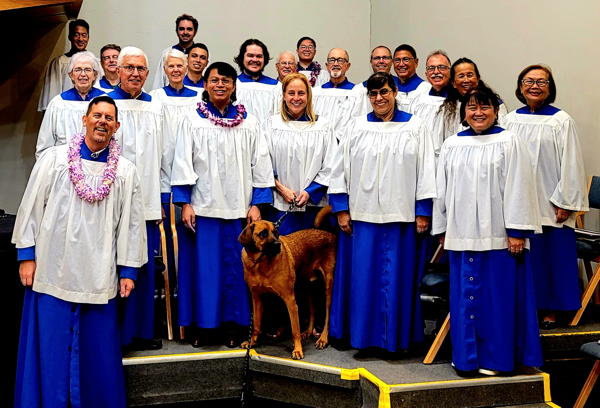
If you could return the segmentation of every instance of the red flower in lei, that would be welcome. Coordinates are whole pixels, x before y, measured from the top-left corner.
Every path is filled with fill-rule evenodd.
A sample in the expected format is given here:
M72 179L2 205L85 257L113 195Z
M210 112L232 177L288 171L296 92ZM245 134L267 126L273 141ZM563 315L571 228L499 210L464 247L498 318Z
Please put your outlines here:
M237 126L241 124L244 120L244 115L246 112L244 105L240 104L236 105L237 112L236 116L232 119L228 119L219 117L213 114L208 108L206 102L202 101L198 103L198 110L212 123L217 126L221 127L232 128Z
M116 177L116 172L121 150L119 145L113 138L109 144L109 148L108 159L103 172L103 179L101 184L96 190L85 182L85 176L82 166L82 161L80 153L82 144L84 140L84 135L80 133L74 136L69 145L68 152L68 164L69 176L77 194L80 198L90 203L94 203L102 200L107 197L110 192L113 183Z
M309 81L312 87L314 87L316 83L317 79L320 74L321 70L321 66L318 62L314 61L313 62L313 68L312 68Z

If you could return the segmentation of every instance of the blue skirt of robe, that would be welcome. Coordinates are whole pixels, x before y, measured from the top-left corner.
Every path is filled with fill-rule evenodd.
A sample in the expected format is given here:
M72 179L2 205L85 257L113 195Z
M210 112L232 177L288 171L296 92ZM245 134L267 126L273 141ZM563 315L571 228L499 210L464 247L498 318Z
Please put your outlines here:
M534 235L530 238L531 254L533 267L537 306L538 310L553 310L570 311L579 309L581 305L581 292L579 284L579 274L575 234L574 229L567 227L559 228L548 226L543 226L543 233Z
M525 251L523 258L519 260L505 250L475 251L448 251L450 263L450 331L452 343L453 361L457 369L467 371L481 368L502 371L513 371L518 364L536 367L543 363L537 318L532 271L528 251Z
M146 221L148 257L148 261L139 271L137 280L135 282L135 287L128 298L122 300L121 323L121 339L122 345L129 345L133 340L133 338L150 339L155 338L154 319L155 273L155 266L154 257L159 255L160 243L160 235L159 228L155 221Z
M196 216L196 233L187 230L180 242L178 283L179 325L184 326L194 325L201 328L216 328L225 322L232 322L242 325L248 325L250 315L248 291L243 275L241 256L242 246L237 240L243 226L240 219L230 220Z
M15 407L32 408L40 407L49 408L85 408L126 407L126 397L118 323L117 301L113 299L106 304L84 304L68 302L46 294L35 292L28 288L25 293L18 356L15 393Z
M306 211L300 212L291 212L286 215L278 229L280 234L281 235L285 235L304 229L314 228L314 221L317 214L323 207L306 206ZM264 211L263 218L274 223L280 219L286 212L278 210L272 207L269 207Z
M358 221L353 221L353 235L339 233L331 314L331 324L330 333L332 337L349 339L351 345L355 348L379 347L391 351L405 350L415 343L422 342L424 338L424 326L418 289L423 270L425 251L425 246L420 244L421 238L417 237L415 223L394 223L376 224Z

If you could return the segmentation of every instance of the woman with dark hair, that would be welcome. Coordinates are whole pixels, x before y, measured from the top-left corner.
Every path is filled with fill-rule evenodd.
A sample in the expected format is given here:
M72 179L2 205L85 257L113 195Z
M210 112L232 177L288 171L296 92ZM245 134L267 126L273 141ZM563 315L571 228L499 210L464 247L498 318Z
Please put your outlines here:
M272 116L267 127L267 139L275 177L276 192L273 205L275 212L267 217L275 222L288 209L291 203L295 203L294 210L285 217L279 229L280 233L284 235L298 230L312 227L316 213L328 202L325 195L331 174L331 168L337 144L330 122L325 118L319 117L314 113L312 101L312 91L309 81L303 74L293 73L287 75L282 82L283 97L279 114Z
M507 128L516 134L528 147L535 173L543 230L543 234L537 234L531 238L531 254L534 266L534 274L536 289L535 294L538 310L542 311L542 328L549 329L556 327L556 311L571 311L579 309L581 305L575 235L574 231L576 211L588 211L587 189L583 161L574 121L567 113L551 105L556 96L556 86L550 69L543 65L530 65L521 71L517 80L516 97L526 105L508 114L506 118Z
M434 155L431 134L420 119L396 108L397 87L393 77L388 73L379 72L372 75L367 81L367 92L373 111L367 115L354 118L348 126L347 135L341 140L329 187L329 199L343 234L340 233L331 316L331 336L339 338L348 337L352 346L361 349L375 347L393 352L409 349L411 345L422 341L424 336L418 289L420 278L422 252L418 243L418 234L427 231L431 214L431 200L435 195Z
M451 67L448 94L441 108L444 113L445 136L448 137L462 130L467 126L460 117L460 103L467 93L476 88L481 84L484 88L486 86L481 77L477 66L473 60L463 57L456 60ZM507 113L507 110L501 99L499 99L498 119L501 124Z
M264 69L268 64L270 59L270 55L266 45L261 41L257 39L247 39L240 47L239 53L234 59L240 70L240 74L237 78L237 94L239 102L245 106L248 112L256 116L261 123L265 123L273 114L274 102L277 89L277 80L263 74Z
M259 220L261 215L257 205L272 202L273 172L267 146L260 132L257 118L246 112L242 104L234 105L237 71L230 65L222 61L209 65L204 74L205 89L197 111L189 112L179 128L171 179L173 202L182 204L182 221L195 237L188 246L181 248L179 275L179 323L183 326L193 326L204 329L214 329L226 323L227 334L226 343L230 348L238 344L239 325L249 324L249 306L241 259L241 247L237 240L244 218L249 222ZM193 338L193 345L198 348L201 344L198 332Z
M538 366L543 364L533 291L532 271L529 262L527 235L540 230L535 183L526 148L513 133L497 126L498 98L494 92L480 84L478 88L468 93L461 106L460 115L470 127L447 139L441 149L437 171L437 197L434 201L432 234L440 236L449 255L450 271L450 322L454 367L461 376L474 371L489 375L513 371L517 365Z

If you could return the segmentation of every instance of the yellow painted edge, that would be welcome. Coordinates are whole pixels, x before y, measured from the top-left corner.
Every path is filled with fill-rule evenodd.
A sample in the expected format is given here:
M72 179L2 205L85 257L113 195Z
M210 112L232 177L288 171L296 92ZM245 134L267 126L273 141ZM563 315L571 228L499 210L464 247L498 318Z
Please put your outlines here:
M552 408L561 408L561 407L551 402L546 402L547 405Z
M299 360L296 360L288 358L273 356L262 354L255 352L253 348L250 352L254 351L253 356L264 357L271 359L281 360L286 361L290 361L298 364L310 366L317 367L332 369L343 371L344 369L340 367L333 366L320 364L316 363L307 362Z
M360 378L360 369L346 369L342 368L340 378L346 380L359 380Z
M543 337L567 336L582 335L596 335L600 334L600 331L588 331L586 332L573 332L553 333L541 333L540 336Z
M187 353L183 353L160 355L135 356L127 357L123 357L124 360L138 360L152 358L158 358L186 356L199 356L204 355L227 354L235 354L246 351L243 349L239 349L237 350L231 350L215 351L205 352ZM252 355L256 353L252 348L250 354Z
M480 382L485 382L490 379L486 377L481 377L479 378L466 378L450 380L444 380L424 382L414 383L410 383L392 384L388 386L393 387L409 387L429 385L443 384L454 383L466 383L471 382L475 383ZM519 376L528 376L535 377L546 373L538 373L534 374L522 374Z
M365 368L358 368L359 372L361 376L365 378L378 387L379 391L379 399L378 408L391 408L390 395L390 386L386 383L377 377Z
M547 403L551 403L552 397L551 399L550 381L550 377L548 373L543 372L539 373L541 374L543 378L544 390L544 401Z

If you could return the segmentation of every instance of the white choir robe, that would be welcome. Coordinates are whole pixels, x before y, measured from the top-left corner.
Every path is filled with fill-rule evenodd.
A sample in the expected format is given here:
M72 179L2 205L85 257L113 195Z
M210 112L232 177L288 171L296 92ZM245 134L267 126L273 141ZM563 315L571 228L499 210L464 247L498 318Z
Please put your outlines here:
M398 83L398 92L396 96L397 105L398 109L404 111L408 112L411 104L413 100L422 94L427 94L431 88L431 84L428 82L423 80L415 74L405 83Z
M275 79L262 75L256 82L247 75L243 73L238 76L236 83L236 92L237 104L243 104L247 111L256 117L261 125L265 125L269 118L274 114L277 92L281 93L281 86L277 87L278 83Z
M543 228L543 234L538 234L531 239L531 253L535 267L534 272L537 305L539 310L575 310L581 307L576 240L574 230L577 211L589 211L586 178L582 155L575 124L569 114L550 105L545 105L534 112L525 106L506 115L507 128L516 134L528 148L534 169ZM564 223L556 223L555 207L573 211Z
M284 122L280 115L273 115L269 122L266 139L274 171L281 183L294 191L306 190L311 183L315 182L323 186L328 186L334 158L336 158L337 144L331 124L325 117L321 117L313 124L306 121L294 121ZM278 194L274 194L274 207L280 211L287 211L290 205ZM318 202L313 203L309 201L308 206L315 206L322 207L328 204L325 196ZM301 208L295 207L294 211L302 212L306 211L306 206Z
M445 129L445 125L443 111L440 109L446 97L433 95L428 92L419 94L413 99L407 108L407 112L411 113L422 119L432 133L432 138L434 151L437 162L442 144L447 137L455 133L450 133Z
M330 76L328 72L325 68L322 68L318 76L317 77L315 84L313 87L319 87L324 84L330 80ZM306 76L309 81L310 82L312 71L308 70L298 70L297 72L302 74Z
M444 125L445 129L444 131L447 138L457 133L468 129L469 127L462 124L460 120L460 111L461 103L457 102L456 112L454 118L450 118L449 122ZM505 128L505 119L508 112L505 104L499 99L498 119L497 117L498 126Z
M119 120L121 125L115 136L122 148L121 154L135 164L140 178L146 220L156 220L161 219L161 185L167 185L167 181L161 182L161 178L169 171L161 171L161 166L163 153L162 130L162 107L160 101L143 92L135 99L131 99L128 94L119 87L107 95L115 99L119 112Z
M346 128L351 118L352 112L357 100L357 95L352 88L323 88L322 86L313 88L313 105L315 113L320 116L328 118L332 125L337 141L341 140L346 133Z
M180 122L186 118L188 112L194 112L197 108L198 103L201 99L201 95L195 90L185 87L181 91L177 91L168 85L160 89L156 89L150 92L150 95L160 103L162 108L162 130L163 150L161 170L161 194L170 193L171 179L171 173L177 135L177 131L180 126ZM163 202L170 202L163 196Z
M104 92L96 88L92 88L84 101L80 96L74 87L52 98L48 105L41 124L36 145L36 159L46 149L52 146L66 144L69 142L73 135L83 132L83 124L82 119L86 112L90 101L97 96L105 94Z
M370 112L372 112L372 106L370 103L367 93L366 81L356 84L352 90L353 94L354 105L352 108L352 117L360 117L366 115Z
M44 86L38 103L38 111L45 111L52 98L69 89L73 86L72 82L67 72L71 57L64 54L62 54L51 61L46 71L44 82Z

